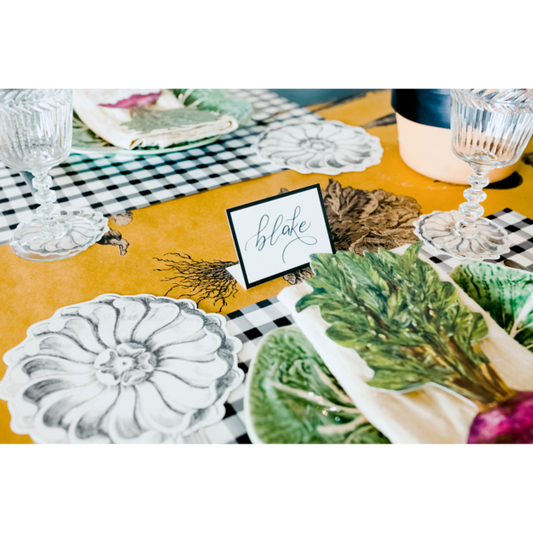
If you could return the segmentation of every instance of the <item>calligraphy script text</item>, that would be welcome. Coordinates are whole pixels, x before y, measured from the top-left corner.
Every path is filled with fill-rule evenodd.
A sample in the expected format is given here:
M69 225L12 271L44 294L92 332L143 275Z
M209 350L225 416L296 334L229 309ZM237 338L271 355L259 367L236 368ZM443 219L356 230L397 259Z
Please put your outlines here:
M288 248L293 244L299 242L305 245L311 246L317 243L317 239L310 235L302 235L310 230L311 224L304 220L298 220L301 214L301 207L296 205L292 218L286 218L280 214L276 219L273 225L269 228L270 222L270 217L266 214L262 215L258 227L258 231L246 243L245 250L248 250L249 243L253 240L253 245L258 251L262 251L267 247L274 247L280 243L279 246L284 245L282 252L282 259L285 264L285 254ZM286 242L287 237L292 240Z

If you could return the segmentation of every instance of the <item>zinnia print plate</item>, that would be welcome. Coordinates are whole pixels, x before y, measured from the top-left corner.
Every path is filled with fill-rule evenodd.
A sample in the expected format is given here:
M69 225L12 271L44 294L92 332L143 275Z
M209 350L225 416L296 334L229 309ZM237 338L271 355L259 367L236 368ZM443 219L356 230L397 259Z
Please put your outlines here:
M194 302L150 295L124 296L105 294L91 301L59 309L51 318L35 324L29 328L26 340L5 354L4 360L9 368L0 384L0 397L7 401L12 418L11 429L18 434L28 434L37 443L175 443L184 431L199 424L206 426L219 422L225 414L224 403L229 395L243 380L244 374L238 367L237 353L241 347L241 341L227 334L224 317L199 310Z
M281 167L292 169L304 174L315 173L330 175L336 175L346 172L356 172L363 171L370 166L379 164L384 151L380 143L380 139L367 133L363 128L351 126L335 121L322 120L317 122L286 125L270 128L256 138L253 147L258 156Z

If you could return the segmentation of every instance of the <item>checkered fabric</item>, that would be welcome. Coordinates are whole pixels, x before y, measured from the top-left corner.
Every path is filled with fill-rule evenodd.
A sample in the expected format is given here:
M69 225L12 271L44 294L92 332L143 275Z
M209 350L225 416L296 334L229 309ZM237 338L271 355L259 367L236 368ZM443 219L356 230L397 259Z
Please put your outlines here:
M533 268L533 221L530 219L508 208L488 216L486 218L493 220L509 232L512 245L509 253L503 255L497 260L488 260L485 262L496 263L502 263L506 259L511 259L523 266L527 268ZM423 246L421 253L447 272L451 272L461 261L446 254L440 254L436 255L429 247Z
M101 211L106 215L116 214L233 183L253 179L277 172L281 169L269 162L261 161L251 149L252 140L268 126L257 125L251 120L251 125L242 127L232 133L222 136L218 142L202 147L180 152L141 157L136 156L94 157L73 154L58 167L52 168L51 173L58 202L80 207L91 207ZM9 241L11 231L22 221L31 217L31 212L37 207L29 181L17 172L7 168L0 161L0 245ZM290 111L272 120L272 122L286 122L297 117L306 121L323 120L319 116L266 89L248 90L227 90L228 96L250 100L256 112L267 115L286 109Z
M287 308L274 297L233 312L227 315L228 321L226 325L229 333L242 341L243 347L239 354L239 367L247 374L250 363L255 354L257 346L265 334L277 328L290 325L294 322ZM231 393L225 405L226 412L223 420L204 429L211 443L249 444L250 440L245 427L244 414L244 406L245 382Z
M228 320L227 327L230 334L239 338L243 343L243 349L239 354L240 366L246 374L250 363L255 354L256 348L264 335L277 328L293 324L294 320L285 306L275 297L241 309L227 315ZM513 245L510 253L496 261L489 262L500 262L509 258L526 267L533 267L533 221L510 209L506 209L488 217L495 221L510 232ZM205 429L211 443L251 443L245 429L244 414L244 400L245 382L239 388L232 392L226 405L226 415L222 421ZM461 261L449 256L440 255L434 256L425 245L420 252L448 273Z

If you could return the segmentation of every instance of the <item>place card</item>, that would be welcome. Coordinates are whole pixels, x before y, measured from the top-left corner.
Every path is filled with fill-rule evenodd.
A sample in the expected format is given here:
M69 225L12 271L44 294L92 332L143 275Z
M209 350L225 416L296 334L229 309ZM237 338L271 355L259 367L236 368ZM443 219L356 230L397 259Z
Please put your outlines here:
M243 287L250 288L300 269L309 265L311 253L334 253L334 246L319 185L317 184L226 210L229 224L240 263L227 269Z

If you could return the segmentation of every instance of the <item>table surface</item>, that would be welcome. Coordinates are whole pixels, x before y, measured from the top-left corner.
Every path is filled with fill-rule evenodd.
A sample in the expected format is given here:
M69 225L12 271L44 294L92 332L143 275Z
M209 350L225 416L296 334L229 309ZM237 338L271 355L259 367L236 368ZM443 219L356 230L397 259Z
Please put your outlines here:
M287 89L273 89L271 90L280 96L288 99L292 102L296 103L300 106L313 106L324 105L323 102L330 102L340 100L345 98L348 99L353 96L362 95L374 89Z
M282 188L292 190L318 183L323 190L332 178L319 174L303 175L291 170L285 170L271 175L218 188L134 210L131 222L124 226L110 220L110 227L121 234L121 238L129 243L126 253L121 255L117 246L95 245L75 258L49 263L36 263L20 259L12 253L8 245L0 245L0 262L3 272L0 282L2 309L0 317L0 354L4 353L24 340L28 326L50 317L59 307L90 300L103 293L165 295L179 297L188 291L180 283L172 290L173 282L164 280L176 273L168 259L179 260L178 256L165 254L187 254L192 261L209 263L213 269L224 268L224 263L236 262L237 258L228 226L225 209L278 194ZM369 133L380 137L384 152L381 163L360 173L347 173L332 177L342 185L365 190L383 189L391 193L415 198L423 212L456 209L463 200L464 187L435 181L417 173L405 165L399 155L396 123L368 129ZM393 113L390 103L390 91L375 91L355 100L318 112L322 117L356 126L364 125ZM524 181L519 186L507 189L487 189L488 197L484 204L486 215L508 208L533 219L533 167L523 160L517 171ZM199 307L209 312L229 313L275 296L289 284L282 277L248 290L240 287L221 309L220 303L208 298L200 302ZM10 415L5 401L0 401L0 443L32 443L28 436L14 434L9 428ZM0 361L0 379L5 371L5 364ZM131 179L135 179L135 171L131 171ZM161 271L170 265L170 271ZM531 143L525 153L533 148Z

